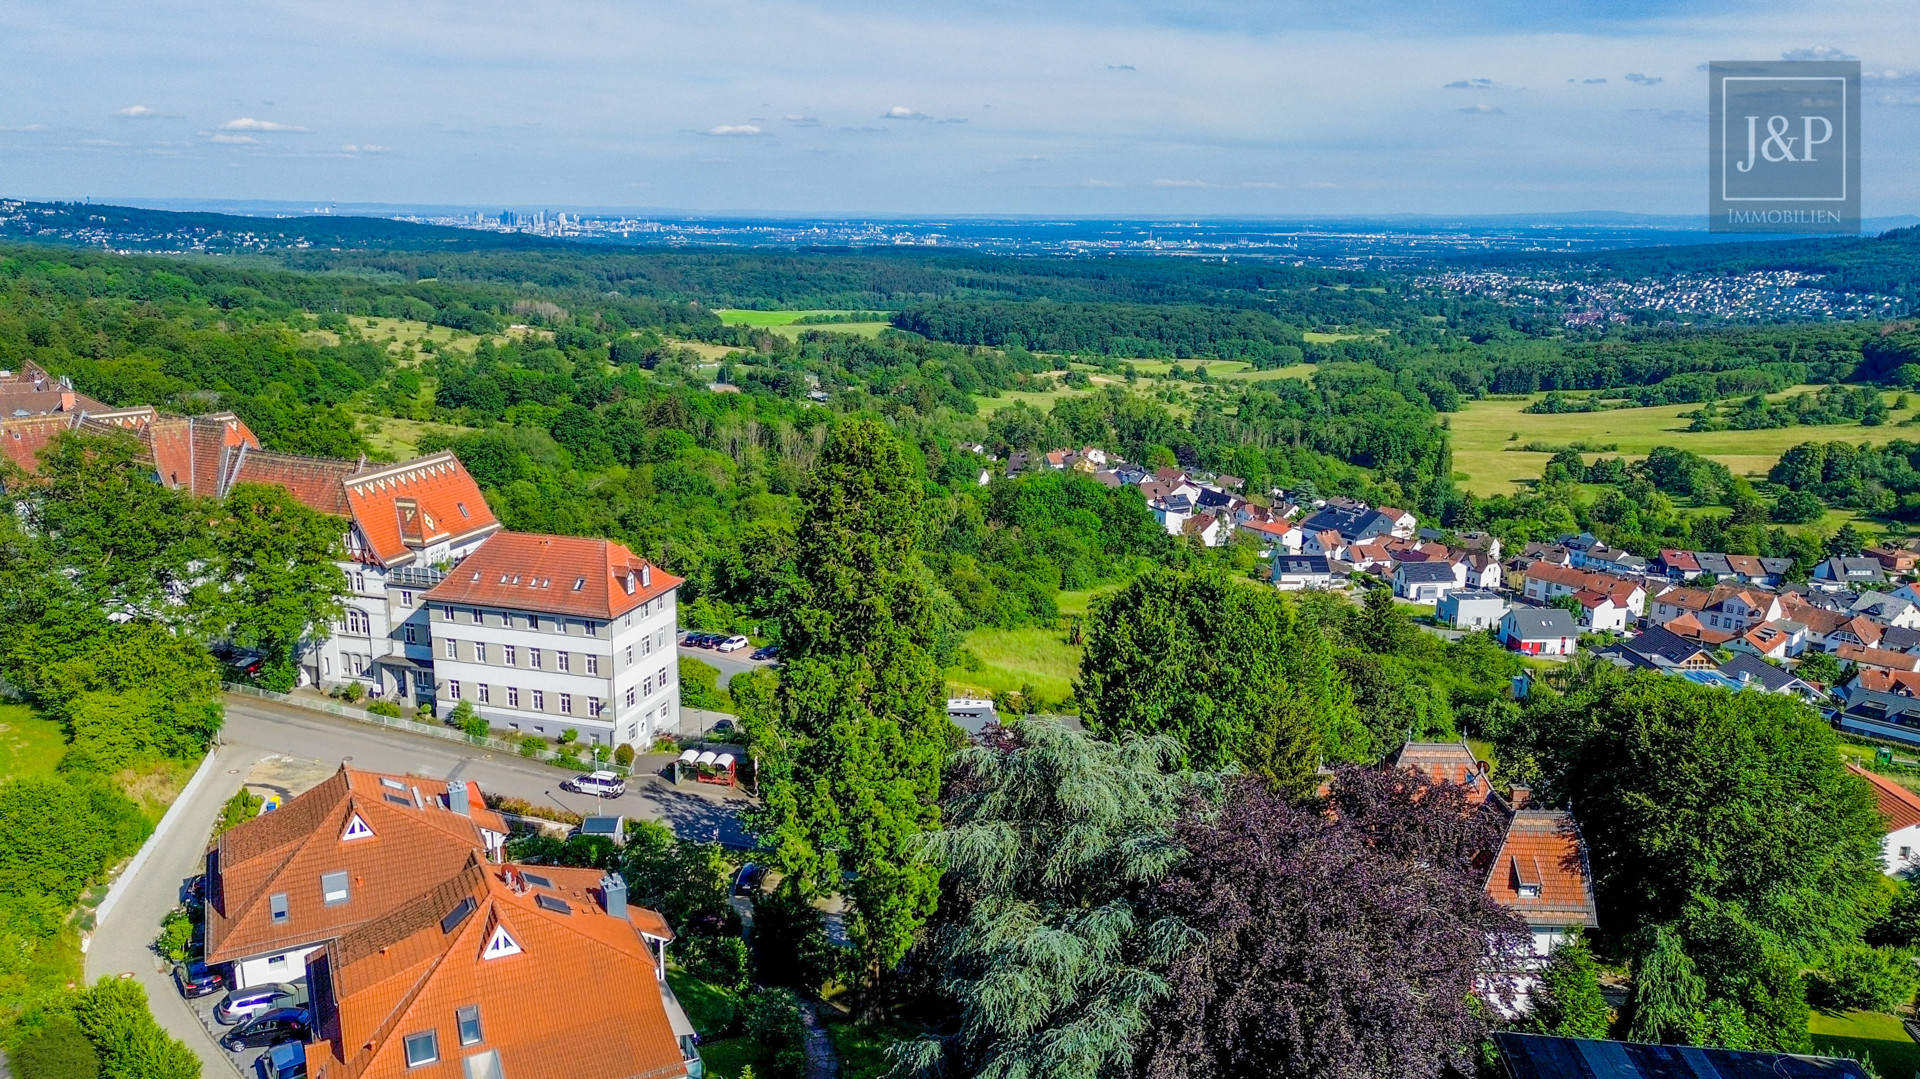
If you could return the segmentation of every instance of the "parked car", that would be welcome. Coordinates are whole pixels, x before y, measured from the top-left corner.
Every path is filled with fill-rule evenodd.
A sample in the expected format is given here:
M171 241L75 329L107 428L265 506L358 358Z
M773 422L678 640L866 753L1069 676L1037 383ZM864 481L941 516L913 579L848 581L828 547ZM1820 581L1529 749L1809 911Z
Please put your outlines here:
M754 863L746 863L737 874L733 883L732 894L736 896L749 896L759 891L766 871L764 867Z
M221 1045L231 1052L249 1048L266 1048L282 1044L306 1041L311 1031L311 1016L304 1007L278 1007L255 1016L221 1038Z
M183 881L179 894L179 900L182 906L191 908L205 902L207 879L205 874L198 874Z
M779 651L778 647L774 645L767 645L755 650L750 657L755 660L769 660L777 658Z
M226 987L226 978L220 971L209 967L201 960L193 959L174 965L173 976L181 995L186 998L198 998L218 992Z
M608 771L596 771L574 777L561 783L562 789L577 793L593 795L601 797L621 797L626 791L624 780L616 773Z
M720 652L732 652L746 647L751 643L747 637L739 635L735 635L724 638L716 647Z
M273 1010L306 1003L306 990L291 983L266 983L255 987L231 990L214 1008L214 1017L221 1025L236 1025Z
M274 1046L257 1060L256 1070L262 1079L303 1079L307 1075L304 1045L298 1042L288 1041Z
M715 633L704 633L700 635L698 647L709 649L713 648L725 639L724 635Z

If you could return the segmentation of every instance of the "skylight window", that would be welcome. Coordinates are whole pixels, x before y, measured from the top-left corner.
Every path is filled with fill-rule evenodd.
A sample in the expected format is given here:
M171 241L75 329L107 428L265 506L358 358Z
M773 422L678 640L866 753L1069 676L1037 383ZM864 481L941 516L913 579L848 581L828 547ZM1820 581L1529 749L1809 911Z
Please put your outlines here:
M457 502L456 505L458 511L463 518L470 518L470 512L464 502Z
M570 915L571 907L566 901L550 895L543 894L536 896L536 904L542 908L556 913Z
M382 786L398 791L405 791L407 786L403 783L391 777L382 777L380 781Z
M587 580L583 577L577 578L573 586L574 591L582 591Z
M550 879L540 875L523 871L522 875L524 880L530 885L548 889L552 889L553 885Z
M411 800L404 796L389 793L384 795L385 800L390 803L401 807L412 808L413 804Z
M466 896L441 920L440 924L443 934L450 934L462 924L477 908L477 901L471 896Z

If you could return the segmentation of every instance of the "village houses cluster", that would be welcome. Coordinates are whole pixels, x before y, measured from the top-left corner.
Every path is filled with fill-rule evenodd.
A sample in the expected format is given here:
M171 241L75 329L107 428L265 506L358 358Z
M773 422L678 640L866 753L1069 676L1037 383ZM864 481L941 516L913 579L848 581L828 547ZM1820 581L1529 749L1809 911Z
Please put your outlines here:
M37 469L39 452L60 430L121 431L137 439L158 483L208 497L223 497L238 484L271 484L341 523L348 594L342 616L300 656L300 684L331 687L358 682L370 696L411 707L428 706L442 716L464 701L495 729L553 739L572 729L584 746L650 746L656 737L679 729L679 682L676 642L678 578L608 539L518 533L503 529L475 481L454 454L444 452L390 464L266 452L248 426L232 412L176 417L147 406L114 409L74 391L70 383L31 365L0 374L0 450L26 472Z

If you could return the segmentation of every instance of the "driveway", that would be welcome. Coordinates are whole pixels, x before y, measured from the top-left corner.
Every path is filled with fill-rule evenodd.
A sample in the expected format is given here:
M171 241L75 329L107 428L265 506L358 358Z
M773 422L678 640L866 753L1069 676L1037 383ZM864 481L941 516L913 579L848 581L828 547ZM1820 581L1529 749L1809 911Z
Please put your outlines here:
M143 865L108 920L98 927L86 945L85 972L89 983L103 976L131 976L145 987L154 1016L164 1030L193 1049L201 1059L206 1079L239 1074L239 1065L215 1043L189 1003L181 998L170 977L170 966L150 949L166 914L178 906L181 883L201 871L203 850L224 802L232 796L253 764L267 753L247 745L228 744L218 749L209 780L188 800L176 803L170 813L180 815Z
M775 660L754 660L750 658L753 649L746 648L730 653L723 653L716 650L679 645L678 652L682 658L699 660L719 670L718 684L724 688L735 675L772 666Z

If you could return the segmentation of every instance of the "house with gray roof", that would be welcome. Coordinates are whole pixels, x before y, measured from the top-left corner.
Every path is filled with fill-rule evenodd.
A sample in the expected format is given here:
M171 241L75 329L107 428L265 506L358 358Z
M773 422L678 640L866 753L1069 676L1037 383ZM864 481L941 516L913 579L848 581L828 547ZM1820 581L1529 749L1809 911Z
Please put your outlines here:
M1513 607L1500 622L1499 639L1508 649L1528 655L1569 655L1576 651L1580 631L1569 612L1556 607Z

